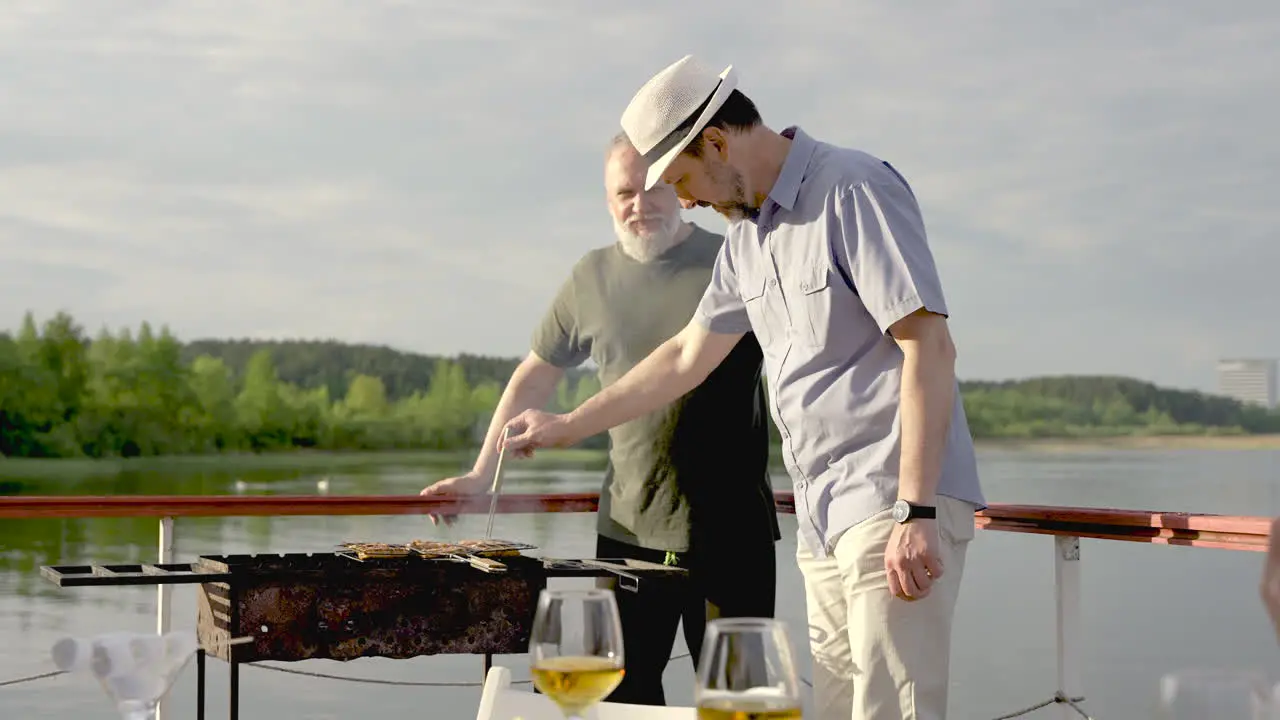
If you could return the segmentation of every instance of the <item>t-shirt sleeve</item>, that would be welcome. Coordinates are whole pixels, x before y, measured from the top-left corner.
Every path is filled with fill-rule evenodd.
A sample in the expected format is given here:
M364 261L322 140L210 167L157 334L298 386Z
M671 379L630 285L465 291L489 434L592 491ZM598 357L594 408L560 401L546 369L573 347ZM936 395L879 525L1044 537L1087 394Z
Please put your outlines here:
M720 247L712 272L710 281L697 308L694 316L701 325L712 332L722 334L742 334L752 331L750 320L739 290L737 277L730 248L730 243L726 240Z
M949 314L933 256L928 245L923 219L915 197L907 185L893 172L887 169L858 185L837 190L836 211L843 231L834 250L846 256L852 283L862 302L882 332L887 332L895 322L922 308L945 317Z
M571 275L562 285L552 303L532 335L531 349L539 358L552 365L562 368L577 367L590 356L590 343L581 337L574 279Z

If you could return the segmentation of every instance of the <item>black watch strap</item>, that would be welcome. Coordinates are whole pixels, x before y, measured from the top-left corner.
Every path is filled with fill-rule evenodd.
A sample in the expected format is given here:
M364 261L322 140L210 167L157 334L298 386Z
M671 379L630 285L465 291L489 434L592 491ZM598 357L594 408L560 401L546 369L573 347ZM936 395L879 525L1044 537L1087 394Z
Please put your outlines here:
M936 519L937 515L937 508L934 506L915 504L904 500L898 500L893 507L893 516L896 521L900 523L904 523L916 519Z
M917 518L936 519L937 515L937 510L936 506L914 505L911 505L911 512L910 517L913 519Z

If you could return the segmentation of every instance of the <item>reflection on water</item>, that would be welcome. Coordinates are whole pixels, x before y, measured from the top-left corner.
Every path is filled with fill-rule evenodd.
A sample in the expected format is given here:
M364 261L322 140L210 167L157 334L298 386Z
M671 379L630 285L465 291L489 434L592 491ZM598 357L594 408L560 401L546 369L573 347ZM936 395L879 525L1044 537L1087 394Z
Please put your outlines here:
M1100 718L1147 717L1160 673L1196 665L1242 664L1270 670L1278 652L1256 597L1260 555L1087 540L1082 542L1087 708ZM149 519L4 520L0 543L0 681L51 669L47 649L61 635L154 627L156 588L56 588L39 574L40 565L154 561L157 523ZM1280 512L1276 491L1280 453L1265 451L1221 452L1188 450L1061 454L984 451L981 458L985 486L991 502L1099 506L1267 515ZM956 717L991 718L1047 698L1054 687L1053 582L1051 538L981 532L971 551L957 617L953 663L952 708ZM456 468L407 464L314 471L282 467L254 470L192 468L68 476L4 477L4 492L34 494L413 494L430 480L456 472ZM327 551L341 541L474 537L483 532L484 517L466 515L452 528L434 527L422 516L381 517L195 518L177 521L176 558L185 562L203 553ZM475 688L431 688L343 683L246 668L242 673L242 717L352 718L373 709L378 717L421 716L425 701L443 717L470 717L479 693ZM62 677L0 689L2 717L112 718L111 711L93 682ZM480 680L480 658L452 656L404 660L312 661L288 666L315 672L406 681L460 682ZM583 556L594 547L594 517L586 514L502 515L496 534L533 543L548 555ZM798 649L804 650L803 600L794 560L794 518L783 517L784 539L779 554L779 614L791 623ZM512 466L507 492L598 490L597 472L528 470ZM693 697L688 659L670 664L666 678L671 702L688 704ZM226 716L226 665L209 661L209 716ZM193 626L195 588L176 586L173 597L174 627ZM174 688L172 717L189 717L194 697L194 665ZM520 677L528 676L524 656L499 658ZM801 673L809 675L808 653L800 652Z

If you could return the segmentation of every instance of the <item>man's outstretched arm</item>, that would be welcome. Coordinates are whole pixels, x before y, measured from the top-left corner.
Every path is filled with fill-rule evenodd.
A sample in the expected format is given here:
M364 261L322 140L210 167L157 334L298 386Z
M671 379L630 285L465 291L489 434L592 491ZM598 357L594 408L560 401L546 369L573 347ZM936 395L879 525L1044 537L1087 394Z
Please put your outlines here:
M506 424L510 434L505 444L508 449L526 456L539 447L566 447L625 422L663 407L698 386L727 356L745 333L724 334L709 331L695 318L679 333L660 346L619 380L601 391L570 413L555 415L529 409Z

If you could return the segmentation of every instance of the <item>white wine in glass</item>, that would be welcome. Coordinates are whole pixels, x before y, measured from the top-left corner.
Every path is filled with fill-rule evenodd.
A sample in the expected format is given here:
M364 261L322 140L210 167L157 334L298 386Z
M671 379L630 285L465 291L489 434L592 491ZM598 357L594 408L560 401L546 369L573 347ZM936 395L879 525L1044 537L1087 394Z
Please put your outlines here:
M730 618L711 621L707 626L698 670L695 694L699 720L799 720L802 716L794 657L786 625L780 621L763 618Z
M1174 672L1161 678L1158 717L1162 720L1272 720L1271 693L1263 675L1255 672L1212 669Z
M625 672L621 624L614 593L606 589L543 590L540 596L531 635L530 651L533 682L537 689L556 703L569 720L579 720L584 712L606 698L620 684Z

